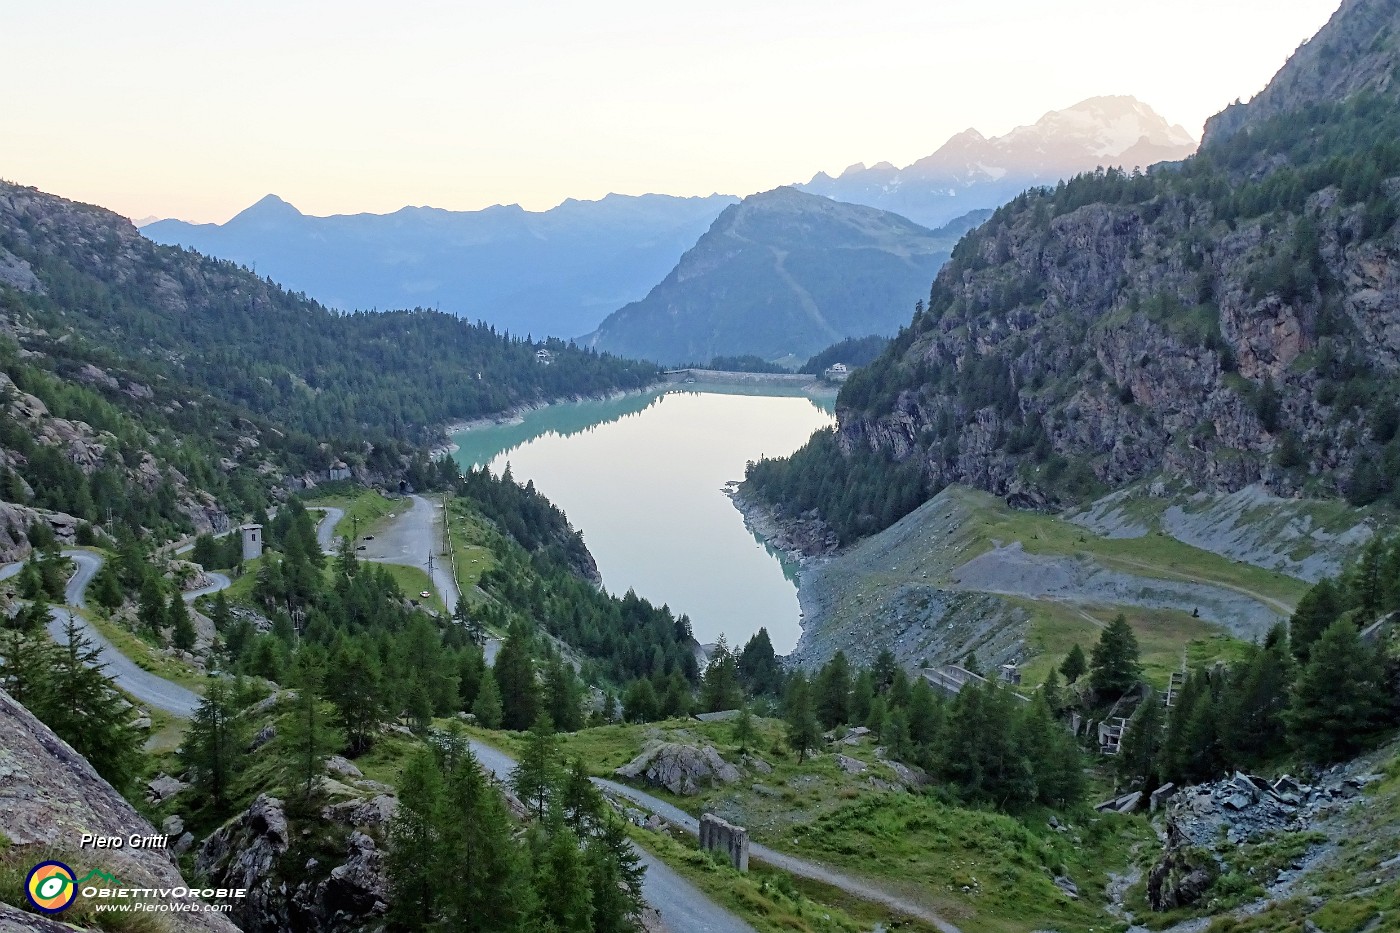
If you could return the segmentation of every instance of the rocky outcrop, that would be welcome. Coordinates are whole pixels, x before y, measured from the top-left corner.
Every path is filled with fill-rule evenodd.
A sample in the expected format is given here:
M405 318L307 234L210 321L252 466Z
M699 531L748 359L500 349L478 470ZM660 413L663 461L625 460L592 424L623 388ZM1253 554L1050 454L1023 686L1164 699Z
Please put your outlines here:
M37 853L65 852L74 868L102 868L131 886L170 888L187 886L172 856L163 850L125 847L98 851L77 849L77 841L82 833L108 836L155 835L158 831L92 769L91 765L4 691L0 690L0 833L21 850L32 846ZM237 929L224 915L213 913L182 913L184 928L225 933L237 933ZM0 913L0 931L7 921ZM24 925L25 930L41 928Z
M690 796L698 794L703 787L736 782L742 778L739 770L721 757L713 746L706 745L701 747L671 742L650 743L633 761L615 770L615 775L628 779L639 779L653 786L663 787L676 794Z
M27 534L30 527L37 523L47 524L62 545L71 545L75 542L78 519L70 515L8 503L0 502L0 563L9 563L25 559L32 549Z
M837 402L839 455L859 461L858 473L888 460L909 469L855 485L827 484L819 489L822 510L847 540L869 532L914 471L932 492L961 482L1029 507L1055 509L1160 474L1179 478L1208 493L1230 493L1254 484L1275 496L1346 494L1360 504L1388 494L1400 449L1391 400L1400 388L1400 179L1380 152L1350 138L1379 116L1335 110L1301 111L1217 154L1209 144L1186 164L1132 176L1101 173L1019 196L961 241L934 283L927 302L885 354L847 381ZM1388 0L1348 0L1330 26L1298 54L1260 99L1260 120L1311 103L1338 104L1360 89L1386 92L1377 114L1394 119L1396 50L1400 45L1400 8ZM1376 176L1345 177L1329 159L1335 154L1374 160ZM820 442L797 456L830 458L831 445ZM807 462L794 475L832 476L834 472Z
M196 856L196 869L215 884L246 886L250 895L236 906L234 919L246 933L271 933L289 930L334 933L374 929L380 926L389 902L388 883L384 872L382 842L398 802L391 794L380 794L368 800L356 797L323 806L316 821L299 820L294 826L281 800L264 794L204 841Z

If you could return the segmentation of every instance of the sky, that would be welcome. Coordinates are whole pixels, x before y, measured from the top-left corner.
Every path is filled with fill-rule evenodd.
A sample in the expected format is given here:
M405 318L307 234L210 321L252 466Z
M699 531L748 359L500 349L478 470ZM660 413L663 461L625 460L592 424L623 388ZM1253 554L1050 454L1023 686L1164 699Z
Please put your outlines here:
M1259 91L1298 45L1324 25L1340 0L708 0L704 3L630 0L487 2L464 0L191 2L180 0L0 0L0 33L10 37L0 61L5 118L0 129L0 177L125 213L219 223L271 192L312 214L388 212L408 204L467 210L505 202L541 211L566 198L594 199L609 193L746 194L864 162L912 163L969 126L993 136L1094 95L1132 94L1198 137L1206 116Z

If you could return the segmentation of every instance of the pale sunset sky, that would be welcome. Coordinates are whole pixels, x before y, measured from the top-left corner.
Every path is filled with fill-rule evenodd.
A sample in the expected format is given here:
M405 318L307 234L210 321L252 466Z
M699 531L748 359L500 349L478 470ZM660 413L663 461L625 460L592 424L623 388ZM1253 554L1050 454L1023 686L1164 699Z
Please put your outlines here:
M185 0L0 0L0 80L5 88L0 177L127 214L220 222L272 191L312 214L391 211L408 204L468 210L505 202L543 210L568 197L592 199L610 192L743 195L861 162L911 163L968 126L994 136L1097 94L1132 94L1198 137L1204 119L1231 101L1258 92L1294 49L1327 21L1340 0L864 0L711 0L705 3L533 0L513 4L472 0L190 2Z

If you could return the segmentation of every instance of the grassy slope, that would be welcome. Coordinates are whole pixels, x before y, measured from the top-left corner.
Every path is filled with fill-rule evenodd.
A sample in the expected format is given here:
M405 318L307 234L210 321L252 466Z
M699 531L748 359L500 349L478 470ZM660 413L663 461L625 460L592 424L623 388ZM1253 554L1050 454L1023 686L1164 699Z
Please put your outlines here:
M455 499L450 502L447 514L449 525L449 535L455 555L458 589L469 601L478 602L487 598L477 587L482 576L495 566L496 560L490 545L492 534L464 501Z
M343 509L345 514L335 529L336 537L375 533L389 515L402 507L402 502L384 497L378 490L351 487L346 491L336 492L304 500L307 505L313 507L334 507Z
M748 828L754 841L868 878L928 905L969 933L1020 933L1049 928L1066 933L1110 928L1114 922L1103 909L1108 871L1128 865L1132 846L1152 836L1143 818L1080 812L1061 817L1069 829L1063 834L1048 828L1046 811L1019 818L955 806L930 796L877 790L868 782L870 777L894 781L868 741L854 746L839 745L802 765L782 746L780 722L759 719L757 753L774 768L770 775L750 768L741 782L684 798L651 788L649 792L696 815L709 810ZM633 758L650 738L712 743L732 763L742 758L732 742L732 724L674 720L650 725L614 725L584 730L561 738L566 754L579 757L594 774L611 777L613 769ZM518 755L520 736L476 730L480 738ZM1072 902L1053 885L1054 874L1068 874L1080 888L1081 900ZM835 752L866 762L866 773L849 775L836 764Z
M825 570L815 571L812 587L804 586L804 606L809 595L816 610L807 622L849 652L867 640L871 626L885 624L871 611L906 588L932 588L959 593L961 599L991 599L954 612L957 618L1004 616L998 626L1015 626L1025 619L1023 634L1026 655L1020 658L1027 683L1038 683L1076 641L1088 651L1103 625L1121 610L1138 634L1149 679L1164 685L1170 672L1181 668L1183 654L1192 663L1236 656L1243 645L1214 625L1180 611L1119 604L1080 604L1023 597L983 596L960 588L958 569L966 562L997 547L1018 542L1027 554L1088 560L1112 570L1144 578L1194 582L1245 594L1286 616L1310 584L1284 574L1241 563L1155 532L1136 539L1109 539L1053 515L1012 509L995 496L962 487L951 487L896 526L850 549ZM927 656L930 664L954 659L949 657Z
M1000 500L987 494L959 487L951 490L968 512L979 540L965 555L967 559L992 548L992 541L1020 541L1027 552L1055 556L1087 556L1107 567L1142 577L1212 583L1250 595L1289 611L1310 585L1291 577L1238 562L1186 544L1160 533L1137 538L1107 539L1051 515L1011 509Z

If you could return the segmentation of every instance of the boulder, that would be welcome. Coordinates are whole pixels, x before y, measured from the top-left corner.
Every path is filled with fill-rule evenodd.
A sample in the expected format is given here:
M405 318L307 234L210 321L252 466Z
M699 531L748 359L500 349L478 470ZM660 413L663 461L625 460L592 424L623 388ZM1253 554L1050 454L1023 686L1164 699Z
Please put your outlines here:
M369 800L353 799L330 804L323 808L322 815L325 819L357 827L378 828L385 828L396 812L398 801L396 797L389 794L379 794Z
M839 754L834 759L838 767L847 774L858 774L867 770L867 766L863 761Z
M250 743L250 751L254 751L260 748L277 736L277 730L275 724L269 723L259 730Z
M0 829L13 846L11 856L23 847L37 852L76 849L80 833L121 837L154 835L158 830L92 768L91 764L0 688L0 802ZM99 867L133 886L156 888L186 887L191 879L183 878L176 863L165 850L127 847L82 853L84 871ZM237 933L237 928L224 914L201 911L182 915L177 929L194 933ZM43 925L39 917L0 905L0 931L69 930L61 925ZM34 863L31 857L22 867Z
M147 800L153 804L159 805L187 788L188 784L163 773L147 783Z
M354 779L364 778L362 772L353 764L342 756L334 755L325 760L325 769L330 773Z
M673 742L659 742L650 745L632 761L616 770L615 775L628 779L640 779L651 785L665 787L673 793L688 796L698 794L701 788L718 783L729 784L741 780L741 774L737 768L723 759L712 746L697 747Z

